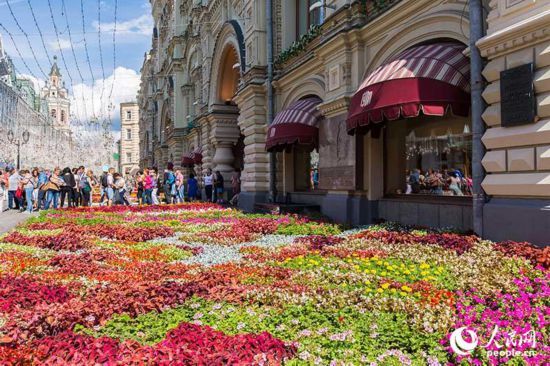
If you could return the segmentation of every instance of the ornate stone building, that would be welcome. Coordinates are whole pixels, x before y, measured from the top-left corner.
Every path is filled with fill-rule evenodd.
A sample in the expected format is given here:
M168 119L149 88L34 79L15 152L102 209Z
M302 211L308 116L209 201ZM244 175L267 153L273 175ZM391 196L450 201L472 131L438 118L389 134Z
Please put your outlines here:
M144 125L151 129L150 157L143 163L163 167L169 160L201 174L208 167L227 175L235 168L242 169L242 189L239 206L251 210L255 203L267 201L271 177L275 177L278 202L320 207L321 212L342 223L367 223L382 219L420 225L472 228L473 138L470 111L470 22L468 0L423 0L351 1L273 0L274 99L269 101L266 7L267 1L215 1L151 0L155 22L153 45L143 64L140 104ZM478 45L490 61L484 75L491 83L483 95L490 105L483 117L490 127L482 140L489 150L483 162L489 173L483 184L497 211L498 196L519 197L525 184L534 189L528 198L549 199L546 189L544 119L517 131L525 140L514 138L515 130L498 129L498 71L528 60L536 62L535 87L538 94L538 119L545 116L546 57L548 46L547 17L550 5L546 1L494 0L483 2L489 26L487 35ZM274 102L274 122L268 127L268 110ZM275 153L274 175L270 174L269 152ZM538 210L538 220L548 220L548 214ZM141 149L149 149L149 140L144 136ZM516 38L524 40L525 50L517 44ZM490 228L487 237L499 237ZM485 215L494 215L489 204Z
M120 103L121 136L120 141L120 170L122 174L130 173L134 175L139 167L140 160L140 152L139 143L140 139L139 122L139 105L135 102Z

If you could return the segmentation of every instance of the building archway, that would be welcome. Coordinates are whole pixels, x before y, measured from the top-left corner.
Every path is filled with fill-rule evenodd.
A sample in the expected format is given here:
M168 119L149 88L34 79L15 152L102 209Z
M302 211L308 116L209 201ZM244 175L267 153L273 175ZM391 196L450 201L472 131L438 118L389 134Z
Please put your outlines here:
M241 138L241 133L238 123L240 111L235 99L239 89L241 76L245 66L244 49L244 41L239 24L235 21L227 21L217 36L211 71L211 81L209 97L209 112L208 119L210 131L209 146L206 153L212 157L211 164L203 164L203 171L210 168L221 173L224 178L227 193L231 184L231 177L237 166L244 165L244 143L238 143ZM224 199L230 199L229 195L225 195Z

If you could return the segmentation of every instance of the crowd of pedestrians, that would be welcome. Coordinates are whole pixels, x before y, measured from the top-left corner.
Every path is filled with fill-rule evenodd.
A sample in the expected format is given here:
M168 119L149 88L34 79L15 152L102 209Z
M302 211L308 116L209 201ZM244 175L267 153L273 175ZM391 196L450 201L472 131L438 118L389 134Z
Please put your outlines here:
M75 168L66 167L62 171L58 166L52 170L37 168L20 170L8 166L0 175L0 212L9 209L27 213L52 208L90 206L95 203L101 205L130 205L133 201L138 204L182 203L182 202L199 200L224 203L227 198L231 198L231 203L236 205L240 191L240 173L236 169L231 178L232 191L226 196L224 191L225 183L221 172L208 169L200 182L193 172L185 176L181 170L174 170L173 163L169 163L162 174L155 168L145 169L133 175L127 174L123 176L113 168L103 167L103 174L96 176L93 171L82 166ZM98 194L94 203L94 193Z
M52 170L36 168L20 170L7 166L0 176L0 212L9 209L29 213L43 209L66 207L87 206L91 205L91 194L95 180L92 170L86 170L84 166L72 169L68 167L62 170L57 167Z

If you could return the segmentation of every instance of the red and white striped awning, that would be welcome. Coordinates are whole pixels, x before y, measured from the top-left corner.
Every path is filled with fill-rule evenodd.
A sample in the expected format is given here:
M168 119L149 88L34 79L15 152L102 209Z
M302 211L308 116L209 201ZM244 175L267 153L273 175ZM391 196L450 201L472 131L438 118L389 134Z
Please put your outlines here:
M198 147L191 153L192 155L192 157L195 164L202 164L202 157L203 159L202 152L202 148Z
M194 164L193 152L187 152L189 153L185 153L182 158L182 166L187 167L193 166Z
M384 120L395 120L401 118L417 117L421 112L427 115L443 116L449 108L454 115L468 116L470 103L470 61L463 53L465 46L457 43L437 43L426 45L416 46L402 52L388 62L379 67L365 79L352 98L347 120L348 133L353 134L356 130L367 126L371 123L378 123Z
M288 107L277 114L273 122L269 127L267 132L266 147L267 151L275 151L282 150L291 145L298 144L308 145L312 147L317 147L318 143L318 132L319 122L323 117L322 113L319 111L318 106L322 101L319 97L307 97L293 103Z

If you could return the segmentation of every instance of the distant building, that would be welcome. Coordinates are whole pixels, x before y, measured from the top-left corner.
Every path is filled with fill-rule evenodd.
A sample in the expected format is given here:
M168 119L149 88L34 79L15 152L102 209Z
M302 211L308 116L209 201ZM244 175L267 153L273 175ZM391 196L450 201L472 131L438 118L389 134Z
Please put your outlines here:
M70 101L68 98L68 92L62 79L62 76L57 64L57 57L54 55L54 61L49 74L49 80L43 89L42 87L41 96L45 101L49 115L54 119L57 125L65 129L69 129Z
M41 101L39 96L35 89L34 83L31 79L23 77L17 75L13 62L4 50L1 35L0 36L0 80L13 89L24 99L26 103L36 111L41 112Z
M140 138L139 121L139 106L137 102L120 103L121 134L120 141L120 154L119 159L120 165L120 173L125 174L130 172L135 168L139 168L140 156L139 142Z

